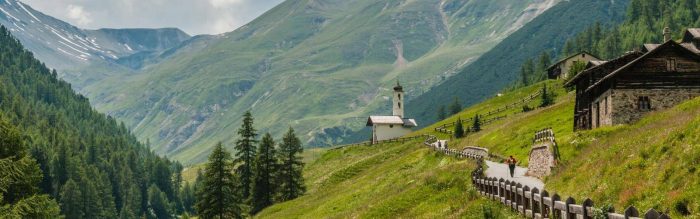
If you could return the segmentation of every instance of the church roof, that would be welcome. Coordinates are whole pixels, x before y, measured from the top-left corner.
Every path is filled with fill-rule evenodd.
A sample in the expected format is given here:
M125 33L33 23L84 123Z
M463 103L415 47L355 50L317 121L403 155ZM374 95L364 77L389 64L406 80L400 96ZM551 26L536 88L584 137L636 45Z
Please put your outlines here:
M367 122L367 126L371 126L375 124L396 125L401 125L409 127L416 127L417 125L416 121L413 119L402 118L398 116L370 116Z
M394 91L400 92L403 92L403 88L402 87L399 83L399 81L397 81L397 83L395 87L394 88L393 87Z

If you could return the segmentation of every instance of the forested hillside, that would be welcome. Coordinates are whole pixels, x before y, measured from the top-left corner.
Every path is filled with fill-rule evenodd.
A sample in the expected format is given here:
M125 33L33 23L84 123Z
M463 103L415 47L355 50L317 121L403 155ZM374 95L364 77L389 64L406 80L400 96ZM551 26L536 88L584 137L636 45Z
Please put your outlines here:
M536 57L543 52L548 52L550 57L557 57L561 47L568 39L595 23L600 23L605 26L618 23L623 20L628 0L583 0L579 1L565 1L553 7L508 37L488 52L453 76L448 80L408 103L408 115L417 117L421 124L428 125L437 120L436 110L439 106L449 104L454 97L459 98L462 104L471 105L482 101L493 95L504 88L514 84L519 77L520 66L529 58Z
M671 29L672 39L679 40L684 32L687 28L700 27L700 1L694 0L669 0L665 1L645 0L631 0L625 20L622 24L611 27L596 25L591 26L581 33L570 39L562 47L562 53L569 54L584 50L603 58L610 59L622 55L624 52L636 49L641 50L643 44L652 43L660 44L663 40L663 28L668 27Z
M13 153L22 153L22 148L26 148L28 154L37 162L43 177L33 179L38 182L38 192L47 194L60 203L62 213L68 218L137 218L142 216L168 218L174 213L183 209L178 193L180 186L180 165L153 154L146 145L140 144L123 124L119 124L112 118L96 112L90 105L88 99L73 92L71 85L57 78L57 73L50 70L34 58L4 26L0 28L0 118L7 121L18 130L19 140L11 143ZM26 191L20 188L10 188L11 192ZM15 129L2 126L3 131ZM9 197L5 190L1 196Z

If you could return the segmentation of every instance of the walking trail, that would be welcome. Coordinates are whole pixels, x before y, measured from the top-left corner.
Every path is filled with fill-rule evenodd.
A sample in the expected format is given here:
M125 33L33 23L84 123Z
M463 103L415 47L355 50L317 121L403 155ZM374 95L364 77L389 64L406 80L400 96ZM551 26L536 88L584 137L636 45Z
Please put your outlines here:
M508 165L503 163L498 163L487 160L484 161L488 167L485 171L485 175L488 177L502 178L506 180L514 181L528 187L533 188L535 187L541 190L545 189L544 188L544 183L536 177L524 176L528 169L522 167L516 166L514 177L510 176Z

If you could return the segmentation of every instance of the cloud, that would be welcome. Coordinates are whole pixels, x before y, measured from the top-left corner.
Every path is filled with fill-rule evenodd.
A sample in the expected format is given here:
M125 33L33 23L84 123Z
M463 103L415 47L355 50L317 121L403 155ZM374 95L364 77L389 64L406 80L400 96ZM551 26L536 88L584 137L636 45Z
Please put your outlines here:
M105 28L151 28L174 27L180 28L190 34L217 34L232 31L250 21L278 4L284 0L21 0L35 9L82 28L90 29Z
M67 9L67 15L71 20L72 21L79 25L87 25L89 24L93 21L90 17L90 13L85 11L83 7L78 5L68 5L66 9Z
M210 3L213 7L218 8L226 7L237 4L240 4L244 2L244 0L209 0Z

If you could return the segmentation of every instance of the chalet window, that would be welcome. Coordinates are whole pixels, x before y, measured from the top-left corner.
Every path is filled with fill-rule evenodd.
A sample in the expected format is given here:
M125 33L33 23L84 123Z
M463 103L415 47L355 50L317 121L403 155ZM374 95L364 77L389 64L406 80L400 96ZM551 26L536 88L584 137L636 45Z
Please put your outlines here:
M393 125L388 126L391 128L392 128L395 126Z
M401 100L401 94L398 94L398 100Z
M584 57L585 59L586 55L585 52L584 54L583 52L582 57Z
M677 64L676 59L670 58L671 59L667 59L667 71L672 72L678 71L677 70Z
M645 96L640 96L638 100L638 109L641 110L651 110L651 103L649 97Z
M401 103L399 101L398 106L398 108L401 108Z

